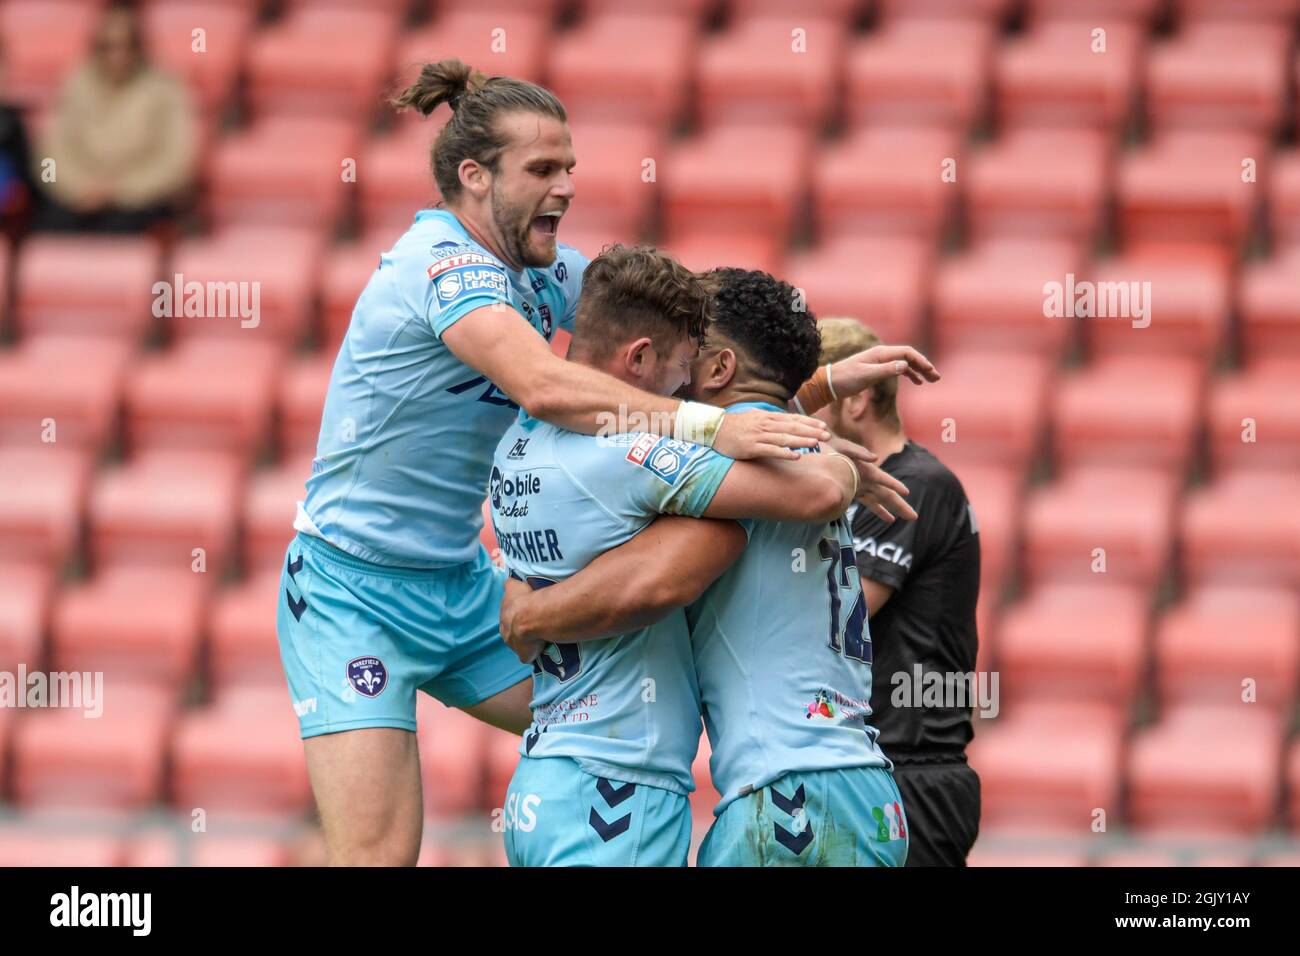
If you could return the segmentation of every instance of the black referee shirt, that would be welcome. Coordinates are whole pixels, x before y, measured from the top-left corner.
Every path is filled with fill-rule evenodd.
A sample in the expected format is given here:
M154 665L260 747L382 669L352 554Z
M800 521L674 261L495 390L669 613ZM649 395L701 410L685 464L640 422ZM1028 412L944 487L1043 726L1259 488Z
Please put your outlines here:
M916 706L924 690L915 686L917 663L923 675L936 672L947 680L949 675L971 674L967 689L974 692L977 644L976 617L980 570L979 536L975 517L958 478L922 446L909 440L902 450L888 457L880 467L909 487L907 500L918 514L917 521L897 520L891 525L855 503L848 512L860 576L892 587L896 591L869 623L873 649L872 725L880 730L880 745L899 764L960 753L973 736L970 693L960 706ZM894 706L895 697L905 706Z

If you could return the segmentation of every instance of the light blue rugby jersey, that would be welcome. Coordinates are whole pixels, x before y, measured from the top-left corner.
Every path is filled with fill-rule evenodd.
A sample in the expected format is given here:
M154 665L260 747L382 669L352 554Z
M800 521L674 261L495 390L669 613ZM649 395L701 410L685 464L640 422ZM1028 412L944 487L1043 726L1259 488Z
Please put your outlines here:
M380 260L355 308L331 376L306 498L295 525L362 559L383 565L424 568L461 564L474 558L482 525L481 508L496 442L517 416L519 407L479 372L461 362L440 340L444 331L474 309L500 302L510 303L549 341L556 327L571 329L587 257L562 244L550 268L512 271L472 239L450 211L426 209L416 215L414 224Z
M710 767L713 783L722 796L715 815L732 801L790 772L862 766L891 766L876 743L877 731L864 723L871 710L871 646L865 597L859 582L850 530L843 519L827 524L746 520L749 542L742 556L687 611L705 724L712 749ZM728 414L753 409L783 411L768 403L739 403L726 408Z
M489 486L492 519L504 560L513 574L538 587L570 577L604 552L632 539L660 514L702 515L729 469L733 460L704 447L642 432L600 438L572 433L523 415L498 444ZM548 646L534 666L533 721L520 747L524 759L566 755L591 774L686 793L693 789L691 766L697 751L701 727L697 685L684 612L680 609L649 628L614 638Z

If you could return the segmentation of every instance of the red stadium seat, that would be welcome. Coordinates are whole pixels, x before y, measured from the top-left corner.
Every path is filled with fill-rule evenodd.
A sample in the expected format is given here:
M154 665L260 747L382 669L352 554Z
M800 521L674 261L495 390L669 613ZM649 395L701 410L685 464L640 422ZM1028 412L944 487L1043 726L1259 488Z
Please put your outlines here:
M166 831L133 837L127 849L128 865L138 867L212 866L229 867L282 867L292 865L290 847L283 839L257 836L236 836L218 831L193 833L187 827L179 833Z
M77 541L88 495L90 460L85 453L62 449L58 444L42 445L33 443L31 447L0 448L0 558L38 564L54 570L60 569L71 556Z
M939 127L959 134L967 131L985 111L988 94L993 36L990 24L972 20L902 20L891 21L880 29L860 36L849 48L846 65L845 114L849 126L908 125L919 124Z
M325 353L334 354L343 340L359 297L379 264L381 254L393 244L390 236L388 242L381 240L378 233L364 237L360 241L334 247L326 254L321 274L321 305L323 345Z
M311 461L304 456L290 458L282 465L254 473L248 485L244 510L244 566L249 569L268 567L278 568L284 557L285 548L294 535L293 524L296 514L296 503L305 499L305 483L311 471Z
M970 350L946 356L941 363L943 382L916 388L900 387L899 407L908 435L928 448L959 473L960 467L970 463L993 464L1023 473L1038 444L1045 424L1049 365L1044 359ZM1018 383L1015 389L1005 387L1010 380Z
M30 446L40 441L52 419L54 439L62 446L96 452L105 448L118 415L126 367L131 349L127 343L81 337L39 336L24 339L17 348L0 351L0 445Z
M1300 10L1300 0L1175 0L1174 6L1181 20L1255 20L1293 21Z
M636 236L644 232L648 224L655 195L658 170L645 163L647 159L657 163L664 145L663 136L650 125L642 122L611 122L597 124L584 122L572 124L572 138L578 164L573 174L577 197L563 218L558 236L560 241L573 244L568 233L575 228L604 235L600 245L593 247L593 255L606 242L621 236Z
M552 46L548 87L561 99L570 118L586 124L604 121L644 124L650 130L665 130L684 112L696 51L697 24L686 16L609 13L590 17L571 30L559 35ZM579 164L586 166L586 156L578 151Z
M1205 401L1205 376L1203 367L1189 359L1117 355L1102 359L1061 380L1053 396L1053 453L1059 467L1066 468L1097 462L1165 468L1180 475L1190 460Z
M488 727L460 710L446 707L424 695L417 695L417 716L421 769L426 814L433 817L459 816L483 806L484 768L487 755Z
M286 367L278 397L279 421L279 441L284 460L315 456L322 422L322 413L328 385L336 357L333 352L299 356Z
M173 274L181 276L180 284L171 276L173 308L172 326L178 338L232 336L251 341L268 340L286 347L301 338L307 328L323 247L322 236L309 230L252 227L223 230L210 237L182 240L173 258Z
M1240 471L1221 477L1210 485L1190 492L1182 509L1180 533L1185 572L1191 582L1211 582L1300 587L1300 478L1293 472L1280 473Z
M1224 707L1181 707L1170 710L1156 725L1138 732L1132 742L1128 769L1129 819L1138 832L1193 833L1200 837L1216 834L1243 835L1260 832L1272 822L1277 804L1282 737L1282 723L1269 711L1235 705Z
M800 5L800 13L819 18L826 18L845 24L857 13L860 6L859 0L808 0ZM730 0L729 6L733 19L746 19L758 17L789 16L790 7L786 0Z
M283 360L280 351L271 343L230 340L190 340L170 351L143 354L132 369L125 388L126 435L134 451L171 450L218 451L249 462L268 437L275 385Z
M521 737L503 730L488 728L486 735L485 784L484 798L486 806L493 808L504 808L510 782L520 759Z
M1245 587L1210 587L1197 588L1184 601L1169 610L1158 622L1155 643L1157 687L1164 703L1210 703L1237 704L1258 700L1258 704L1286 714L1294 704L1300 663L1300 600L1292 590ZM1243 685L1250 678L1252 687Z
M1250 226L1261 197L1257 183L1243 181L1243 162L1248 158L1261 156L1259 139L1239 132L1173 132L1120 157L1116 182L1117 223L1123 243L1151 240L1213 243L1232 248L1241 242Z
M212 685L220 698L228 689L250 686L282 688L284 683L276 626L277 604L285 599L280 587L281 563L271 566L263 566L250 574L247 580L232 588L219 592L213 604L209 629L210 635L208 663Z
M146 334L157 291L153 285L160 276L158 247L149 239L133 237L95 237L39 235L26 242L17 261L15 307L18 325L23 334L65 333L113 337L134 342Z
M354 122L333 118L278 117L263 120L234 135L217 142L211 165L211 210L216 226L298 227L318 232L332 231L356 182L373 173L357 164L360 142ZM347 161L352 160L356 168L350 169Z
M943 234L956 207L958 184L943 177L948 164L960 161L958 138L944 129L873 127L858 130L848 137L820 152L812 171L813 211L817 226L824 236L869 235L893 238L901 234L916 237L933 246Z
M1292 247L1300 245L1300 150L1277 152L1271 178L1270 202L1272 213L1272 231L1275 242Z
M1169 469L1118 467L1099 457L1105 464L1087 464L1071 470L1055 483L1038 488L1025 507L1025 561L1028 578L1036 582L1072 582L1108 586L1116 581L1145 589L1160 581L1171 551L1178 480Z
M1012 6L1011 0L881 0L877 5L879 16L887 23L894 20L913 17L922 18L965 18L993 23L1005 19Z
M1022 504L1019 494L1023 476L1010 468L993 465L964 465L957 474L973 510L980 541L981 607L986 598L996 599L997 593L1010 570L1014 547L1019 546ZM984 631L980 628L980 637L984 638Z
M974 867L1055 868L1070 868L1086 866L1088 861L1086 854L1081 850L1061 850L1050 848L1037 849L988 846L977 842L968 859L968 866Z
M216 705L183 714L178 723L172 747L171 803L179 809L202 808L208 813L235 813L253 815L298 815L310 807L312 800L305 759L294 713L283 687L270 691L259 688L226 693Z
M150 3L143 8L143 28L151 55L160 66L185 80L207 117L215 119L232 98L243 55L248 43L253 20L252 4L203 1L193 2L171 0L165 3ZM203 30L197 37L195 30Z
M795 212L801 197L792 185L807 182L810 159L809 138L790 128L725 127L674 145L658 170L668 240L688 232L735 236L763 236L783 244L793 231ZM746 163L736 164L736 156L746 156Z
M1004 43L995 60L996 110L1005 127L1047 126L1084 127L1114 134L1123 128L1134 106L1138 83L1138 67L1143 49L1140 30L1123 20L1052 20L1038 24L1020 39ZM1101 39L1096 30L1104 30L1105 52L1098 50Z
M0 830L0 867L118 867L124 865L126 857L126 846L120 838L114 836L44 832L13 827Z
M52 104L69 75L86 58L96 18L90 7L61 0L11 0L0 6L0 35L5 41L5 99L25 108L39 110Z
M805 291L809 308L820 318L841 316L855 318L870 326L885 343L912 343L919 340L921 319L925 305L932 258L925 243L918 239L846 236L820 245L793 257L782 275L794 286Z
M163 782L165 740L169 721L168 708L160 698L142 692L126 683L105 678L101 716L92 718L79 709L52 710L28 714L15 724L13 746L14 798L18 804L46 809L57 807L100 809L145 809L158 800Z
M705 127L724 123L790 124L810 132L819 130L831 117L838 104L847 35L844 26L830 19L801 14L797 17L769 16L746 18L724 32L705 39L698 56L698 115Z
M1134 249L1130 254L1097 261L1085 278L1095 284L1095 315L1082 321L1082 335L1091 355L1098 357L1141 354L1191 358L1206 367L1226 335L1231 298L1231 276L1226 258L1216 249L1165 249L1152 246Z
M1267 468L1294 472L1300 469L1300 355L1270 360L1264 359L1234 375L1216 381L1210 396L1208 413L1211 462L1217 471L1235 468Z
M157 451L101 473L92 489L90 511L90 543L94 562L119 561L144 565L159 570L168 568L188 573L200 556L206 567L205 578L219 577L230 554L235 533L243 466L229 457L210 453ZM203 549L204 555L194 555L195 549Z
M122 567L107 569L59 594L52 618L51 659L60 670L104 671L113 683L129 675L132 681L178 688L195 673L207 605L207 581L187 569L171 570Z
M254 114L260 116L325 116L364 122L380 106L380 86L388 79L399 23L398 12L372 9L300 8L271 26L257 32L249 46L247 64L248 98Z
M1123 18L1146 27L1160 13L1164 4L1163 0L1026 0L1026 14L1033 20L1089 20L1099 18L1105 21Z
M1090 701L1125 708L1132 703L1138 688L1146 653L1148 618L1146 593L1119 578L1091 585L1050 584L1035 588L1026 599L1005 609L999 625L998 645L1002 701Z
M1300 358L1300 304L1295 293L1295 277L1300 274L1300 244L1269 259L1248 263L1243 270L1238 292L1238 307L1241 323L1243 354L1252 363L1268 357ZM1296 215L1300 218L1300 203L1296 203Z
M981 828L983 841L989 838L988 830L997 827L1020 829L1053 827L1089 836L1096 809L1103 809L1112 820L1117 815L1122 753L1122 737L1119 719L1110 709L1055 703L1024 704L990 724L984 722L969 749L969 761L981 777L982 805Z
M701 733L698 750L692 765L692 774L695 784L695 790L688 795L692 816L697 826L702 824L706 827L713 821L713 810L721 799L721 795L713 783L710 769L711 747L707 736Z
M1286 813L1292 832L1300 832L1300 737L1291 743L1284 770L1286 792L1288 796ZM1300 865L1299 861L1291 865Z
M1091 130L1028 129L1006 135L970 159L966 180L971 235L977 239L1021 236L1065 239L1085 246L1091 243L1097 231L1104 197L1108 189L1110 160L1103 136Z
M1073 334L1075 323L1067 302L1063 302L1063 316L1049 316L1048 283L1067 289L1072 276L1081 270L1082 263L1075 245L1057 241L1008 239L984 243L939 264L934 285L934 323L932 344L940 354L971 348L1037 355L1055 361Z
M688 233L663 243L661 248L689 268L696 271L705 271L716 268L732 267L764 271L774 275L783 275L781 246L774 237L756 233L748 236L716 235L705 233L694 234Z
M360 149L357 167L357 188L362 229L368 234L382 235L387 249L398 236L410 226L419 210L433 205L441 199L431 168L431 149L449 111L440 110L426 123L401 125L394 134L367 141Z
M54 578L52 570L41 565L0 563L0 670L13 671L18 664L23 664L30 670L37 670L44 660L44 638L49 617ZM4 749L0 742L0 766L2 766ZM0 725L4 719L5 709L0 709ZM0 741L5 734L0 726ZM0 776L0 793L4 790Z

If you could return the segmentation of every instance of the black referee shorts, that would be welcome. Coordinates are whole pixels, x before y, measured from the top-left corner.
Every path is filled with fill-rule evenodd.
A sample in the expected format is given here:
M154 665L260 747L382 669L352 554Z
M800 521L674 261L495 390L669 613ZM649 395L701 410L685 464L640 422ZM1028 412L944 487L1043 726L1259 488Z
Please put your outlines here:
M965 762L926 763L895 763L893 775L902 797L909 842L906 866L966 866L966 858L978 835L981 802L979 777Z

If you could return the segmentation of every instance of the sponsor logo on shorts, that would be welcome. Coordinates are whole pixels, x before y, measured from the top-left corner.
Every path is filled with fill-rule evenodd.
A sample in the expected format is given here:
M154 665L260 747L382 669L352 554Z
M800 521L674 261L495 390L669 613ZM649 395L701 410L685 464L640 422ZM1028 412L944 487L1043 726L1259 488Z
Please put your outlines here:
M379 696L387 686L387 671L382 661L374 657L360 657L349 662L347 666L347 678L351 687L364 696L371 698Z
M877 825L875 837L878 841L885 842L900 839L906 839L907 835L905 820L902 807L898 802L891 802L881 806L871 807L871 814Z

